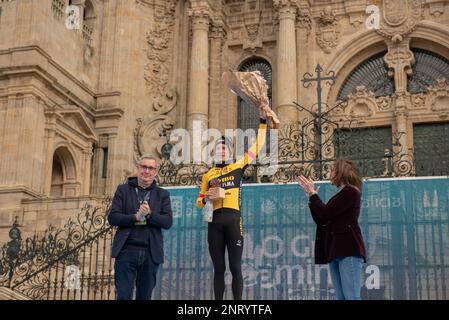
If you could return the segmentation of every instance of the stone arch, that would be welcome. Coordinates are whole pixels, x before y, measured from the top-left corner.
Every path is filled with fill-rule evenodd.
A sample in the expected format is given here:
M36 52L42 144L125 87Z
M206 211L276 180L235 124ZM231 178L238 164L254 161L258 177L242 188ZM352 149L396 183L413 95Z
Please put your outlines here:
M267 72L262 72L267 81L267 83L269 87L270 92L268 92L269 97L271 94L272 87L273 83L273 70L272 65L268 60L263 57L257 56L250 56L240 62L237 69L240 71L243 71L249 63L256 62L265 63L269 68L270 69L265 71Z
M247 61L253 59L261 59L266 60L273 68L273 63L272 58L265 53L263 52L259 52L256 54L251 53L245 51L235 62L233 65L233 70L239 70L240 66Z
M238 71L243 63L251 59L256 59L258 58L266 60L273 69L273 62L271 57L266 53L262 50L261 52L253 53L245 51L236 59L233 58L229 64L229 68L234 71ZM231 114L229 123L227 124L229 127L236 128L238 123L238 99L235 99L235 95L231 93L227 96L227 103L229 103L229 107ZM273 84L276 80L275 78L276 76L273 71Z
M336 76L335 84L328 90L328 94L323 100L327 102L330 107L337 99L338 92L346 79L355 68L369 58L387 50L387 45L383 37L371 30L365 30L367 31L360 32L339 45L336 50L333 57L324 67L325 72L334 71Z
M385 97L393 95L395 91L394 79L389 74L390 71L385 62L386 50L368 58L358 65L351 72L344 80L340 88L336 88L338 91L337 100L341 101L347 99L350 94L361 93L362 87L371 92L377 97ZM429 87L434 87L438 80L444 80L449 81L449 60L434 52L427 49L412 47L410 49L414 56L414 61L411 65L412 72L407 78L407 90L410 94L423 93L427 93Z
M64 174L60 159L55 153L53 157L52 169L51 184L50 195L53 196L61 196L64 194L63 193Z
M411 38L410 47L416 48L423 49L433 52L449 60L449 27L430 21L422 21L410 35Z
M79 185L77 177L78 172L76 163L73 154L67 146L60 146L55 149L53 156L51 184L51 189L50 196L74 196L78 195L79 189Z
M338 92L351 71L368 58L383 51L387 51L386 39L381 36L372 30L366 30L356 34L338 46L332 58L324 66L324 71L335 71L337 78L336 82L328 91L327 97L322 100L327 101L328 105L332 105L337 99ZM410 35L410 48L424 49L435 53L449 60L449 27L430 21L423 21L418 24Z
M237 71L251 71L260 70L262 74L267 81L268 87L268 97L271 103L272 97L272 91L273 75L272 66L268 60L259 56L251 56L246 59L241 61L238 67ZM259 119L258 112L256 108L248 108L248 106L245 106L246 102L244 102L241 98L237 97L237 127L242 130L251 129L256 129L259 123Z
M83 18L83 20L89 22L89 20L97 18L96 17L96 6L94 2L95 1L87 0L85 2L85 4Z

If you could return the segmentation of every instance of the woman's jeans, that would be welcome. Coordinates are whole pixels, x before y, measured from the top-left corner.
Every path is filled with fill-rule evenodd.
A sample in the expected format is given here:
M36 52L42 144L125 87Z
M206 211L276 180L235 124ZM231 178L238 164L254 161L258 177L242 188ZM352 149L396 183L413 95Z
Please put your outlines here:
M329 263L332 282L335 290L337 300L360 300L361 284L361 276L363 264L363 257L351 256L349 257L339 257Z

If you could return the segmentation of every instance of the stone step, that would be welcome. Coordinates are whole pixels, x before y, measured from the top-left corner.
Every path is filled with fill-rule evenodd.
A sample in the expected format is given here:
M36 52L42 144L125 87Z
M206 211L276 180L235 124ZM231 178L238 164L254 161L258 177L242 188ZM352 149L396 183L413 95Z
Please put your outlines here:
M30 298L20 293L14 291L9 288L5 287L0 287L0 300L31 300Z

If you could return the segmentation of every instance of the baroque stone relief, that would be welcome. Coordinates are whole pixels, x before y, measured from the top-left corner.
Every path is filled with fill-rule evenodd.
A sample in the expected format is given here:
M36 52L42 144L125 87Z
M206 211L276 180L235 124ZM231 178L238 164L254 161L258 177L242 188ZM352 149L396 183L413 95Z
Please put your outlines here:
M373 92L369 91L363 86L358 86L355 93L350 93L348 96L348 100L346 110L347 114L354 118L365 118L373 116L377 107L377 103Z
M162 155L161 149L167 140L165 137L175 124L175 117L169 114L177 106L177 93L175 89L169 89L161 96L153 101L150 115L144 118L137 118L137 126L134 131L134 157L136 161L142 154L148 153L160 156Z
M434 18L438 18L442 15L444 14L445 8L445 4L444 2L441 2L437 3L429 3L429 12Z
M411 100L412 108L415 109L425 109L426 107L426 99L427 95L423 93L418 93L416 94L412 94L411 96Z
M320 13L320 16L316 19L317 21L316 40L318 44L323 50L326 53L330 53L332 48L337 46L340 33L340 26L334 10L330 6L326 6Z
M262 32L260 32L261 16L261 11L259 7L259 2L252 2L248 3L246 9L244 13L244 22L246 33L243 43L243 50L248 50L254 53L259 48L263 48L262 41ZM249 5L252 4L252 6Z
M429 88L429 92L427 96L426 102L426 106L430 107L431 110L439 113L440 118L446 118L449 113L449 82L445 79L438 79L435 85Z
M149 94L154 98L164 94L168 84L170 67L172 58L172 50L171 50L173 38L175 16L174 18L176 0L157 2L154 6L154 11L153 16L154 20L151 28L146 34L146 40L147 46L146 51L147 59L147 63L144 68L144 77Z
M312 18L309 9L303 9L305 8L298 10L297 19L297 25L298 27L307 29L307 33L309 33L312 28Z
M381 10L382 16L380 22L380 28L376 29L376 32L385 37L391 39L398 35L403 37L413 31L417 24L422 18L422 0L383 0Z
M391 103L392 101L390 96L379 96L381 97L376 97L377 110L381 112L383 111L387 111L391 110Z
M395 92L407 92L407 76L412 75L412 66L415 61L413 53L410 49L409 44L409 39L404 39L399 35L395 35L388 45L388 51L385 56L384 59L389 69L388 75L392 77L394 76L395 86Z
M157 0L149 2L141 0L142 3L153 8L153 22L149 30L146 34L146 50L147 62L144 68L144 78L151 102L151 106L149 112L145 112L146 117L137 119L137 126L134 130L134 157L136 161L143 154L149 153L157 156L161 156L161 147L166 141L164 134L174 126L175 120L174 116L170 114L177 104L177 91L169 85L170 70L173 58L172 54L174 26L175 22L175 11L178 0Z

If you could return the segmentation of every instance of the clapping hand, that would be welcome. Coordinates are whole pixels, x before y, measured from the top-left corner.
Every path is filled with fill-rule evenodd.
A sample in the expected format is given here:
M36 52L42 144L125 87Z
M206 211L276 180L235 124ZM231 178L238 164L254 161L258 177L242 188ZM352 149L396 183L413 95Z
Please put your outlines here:
M314 194L318 193L319 189L319 187L317 188L315 188L313 180L304 176L300 176L298 182L300 186L304 191L308 197L309 197Z
M144 201L140 206L138 211L136 214L136 220L139 221L144 221L146 217L150 214L151 214L151 210L147 201Z

